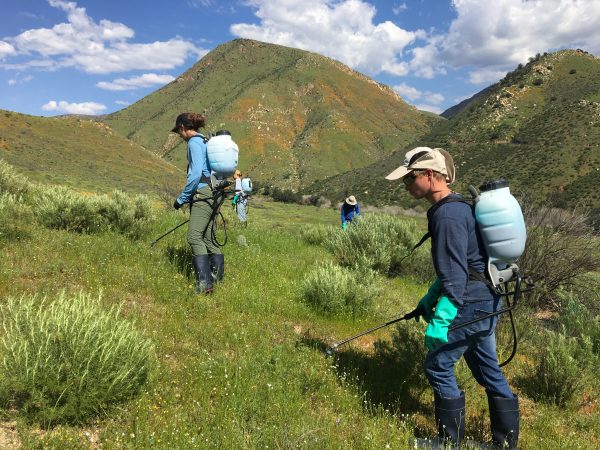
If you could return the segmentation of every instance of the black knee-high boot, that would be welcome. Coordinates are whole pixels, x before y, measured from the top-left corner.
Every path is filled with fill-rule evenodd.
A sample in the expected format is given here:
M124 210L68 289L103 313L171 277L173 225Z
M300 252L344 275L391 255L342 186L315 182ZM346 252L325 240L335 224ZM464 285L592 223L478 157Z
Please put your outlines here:
M519 418L518 399L516 395L512 398L495 397L488 393L488 402L490 414L491 430L494 444L502 448L517 449L519 433Z
M210 254L210 263L213 276L215 281L219 283L222 282L224 274L224 254Z
M464 392L461 392L461 396L456 398L443 398L435 395L435 416L438 432L438 436L430 439L422 438L410 438L409 445L414 448L423 449L438 450L459 449L462 440L464 436L465 420L465 399Z
M210 267L209 257L208 253L203 255L199 255L193 256L193 260L192 260L197 282L196 291L199 294L204 293L208 294L212 293L213 289L213 280Z
M465 421L465 397L464 392L461 392L461 396L456 398L443 398L435 395L435 414L439 438L448 439L456 444L460 444L464 437Z

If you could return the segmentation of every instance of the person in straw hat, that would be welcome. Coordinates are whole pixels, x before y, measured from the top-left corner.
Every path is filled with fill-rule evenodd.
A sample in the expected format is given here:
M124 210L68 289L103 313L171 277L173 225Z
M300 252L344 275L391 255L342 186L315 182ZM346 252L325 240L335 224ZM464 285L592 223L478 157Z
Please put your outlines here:
M346 229L347 225L352 222L352 221L356 216L360 215L360 207L356 199L353 195L346 198L341 208L341 221L342 229Z
M454 370L455 365L462 356L476 381L485 388L489 405L493 447L516 449L519 431L518 399L511 390L499 366L496 351L495 331L497 316L480 321L468 326L449 331L450 327L473 320L483 314L501 309L501 298L484 278L487 256L479 234L471 207L460 195L453 192L449 186L455 179L455 169L451 154L440 148L418 147L408 152L402 165L385 177L389 180L402 180L407 192L416 199L426 199L432 205L427 213L433 263L437 278L417 306L423 311L421 315L428 324L425 333L425 344L428 350L424 365L425 373L434 392L435 414L438 436L432 439L413 439L412 446L416 448L445 448L448 444L457 449L464 435L465 417L465 392L459 389Z

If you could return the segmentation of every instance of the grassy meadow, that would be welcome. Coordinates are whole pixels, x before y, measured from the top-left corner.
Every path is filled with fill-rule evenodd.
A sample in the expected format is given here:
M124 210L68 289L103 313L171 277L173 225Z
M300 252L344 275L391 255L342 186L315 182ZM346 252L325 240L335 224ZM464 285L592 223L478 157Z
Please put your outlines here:
M369 310L359 315L322 314L303 299L302 282L316 265L334 261L334 255L316 239L306 239L306 230L325 229L329 233L341 233L337 210L279 203L251 197L247 228L239 226L228 202L223 205L227 228L225 279L212 296L197 296L194 291L184 226L151 247L149 242L186 219L186 212L157 208L144 233L131 237L110 229L92 234L43 227L26 215L9 235L0 235L0 305L20 296L51 299L85 294L99 298L102 308L120 307L120 316L152 342L154 362L149 378L137 395L86 420L59 422L33 420L10 403L0 410L0 447L75 449L301 448L312 449L354 448L361 449L407 448L410 435L428 436L434 433L432 396L420 367L425 352L422 340L423 322L401 322L343 346L334 358L325 358L324 349L330 344L413 309L429 283L417 277L370 274L379 292ZM599 366L582 366L575 376L581 383L575 395L562 404L538 399L533 388L543 333L559 322L555 314L541 314L524 303L516 313L520 349L514 361L504 369L510 383L520 397L522 418L520 448L600 448L599 384L593 376ZM456 372L467 396L467 435L482 441L490 438L485 391L475 383L462 362ZM499 356L505 360L512 346L509 322L504 318L499 327ZM358 285L365 281L359 273L354 281ZM417 220L416 228L425 228L423 219Z

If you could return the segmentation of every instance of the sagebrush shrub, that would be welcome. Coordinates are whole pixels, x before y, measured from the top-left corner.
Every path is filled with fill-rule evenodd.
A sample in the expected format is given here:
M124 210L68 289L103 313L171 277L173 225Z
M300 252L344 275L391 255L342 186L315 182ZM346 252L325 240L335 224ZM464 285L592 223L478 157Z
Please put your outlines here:
M119 191L114 191L111 195L89 196L83 195L64 187L39 188L39 194L35 196L34 210L39 222L49 228L60 229L83 233L93 233L110 229L135 238L140 237L152 217L152 211L150 203L147 197L143 195L137 195L133 200L125 194Z
M27 225L33 218L33 214L29 205L25 204L21 196L13 194L0 194L0 240L8 241L20 238L26 235L25 229Z
M21 196L27 193L30 184L27 177L17 172L11 165L0 159L0 194L13 194L17 196Z
M586 373L594 364L595 357L593 353L593 345L589 337L585 336L580 338L569 337L564 329L558 332L547 331L540 341L538 359L532 379L527 384L526 388L535 400L545 401L561 406L565 405L578 394L586 382Z
M405 258L425 232L418 229L415 220L404 219L382 214L364 214L354 219L346 230L329 234L324 242L325 247L331 251L341 265L356 268L360 270L371 269L386 275L396 274L413 275L420 279L430 279L433 273L433 268L428 249L430 244L423 245L410 256Z
M133 200L127 195L121 191L115 190L110 197L106 196L101 196L96 199L96 204L98 212L106 221L109 228L132 237L138 237L143 234L143 230L152 217L152 210L148 197L138 194Z
M98 212L97 208L94 202L94 198L90 196L83 196L68 188L60 186L55 187L39 188L37 193L34 198L34 210L37 220L43 225L49 228L58 229L62 229L81 233L86 232L90 233L99 231L106 227L106 221Z
M562 290L559 293L560 301L562 306L559 317L558 322L570 336L577 337L583 337L587 336L591 340L594 354L600 357L600 316L589 309L584 302L579 299L576 293ZM588 292L585 300L598 301L598 292Z
M338 232L338 228L332 226L316 225L312 225L302 229L301 234L302 239L309 244L314 245L322 245L328 237L330 235L334 233Z
M327 262L317 266L306 276L301 285L302 295L305 301L317 310L327 315L349 315L356 316L367 311L372 308L374 298L379 294L380 289L375 282L375 274L366 271L361 272L340 266L331 262Z
M68 422L81 422L137 394L148 378L152 363L152 346L150 341L144 337L128 322L120 318L116 308L105 310L97 299L81 294L70 297L62 294L53 301L40 300L36 297L11 299L0 310L0 319L3 331L0 341L0 402L6 407L16 407L29 419L45 423Z

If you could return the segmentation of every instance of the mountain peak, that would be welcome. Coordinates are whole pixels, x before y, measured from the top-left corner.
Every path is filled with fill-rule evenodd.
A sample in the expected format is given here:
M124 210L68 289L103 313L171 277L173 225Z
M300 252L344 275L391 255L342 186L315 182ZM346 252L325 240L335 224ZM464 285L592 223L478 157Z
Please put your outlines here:
M215 48L173 82L133 105L110 116L106 121L116 130L159 154L165 154L181 167L185 167L185 151L170 151L180 143L168 139L168 132L175 117L182 111L197 111L207 114L209 131L225 128L229 129L240 147L240 169L257 180L297 189L321 178L372 163L427 132L434 120L406 103L391 89L333 59L312 52L246 39L236 39Z

